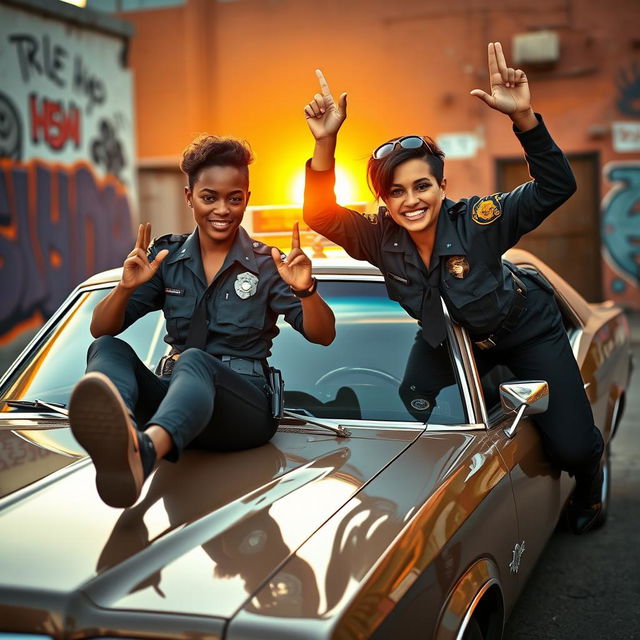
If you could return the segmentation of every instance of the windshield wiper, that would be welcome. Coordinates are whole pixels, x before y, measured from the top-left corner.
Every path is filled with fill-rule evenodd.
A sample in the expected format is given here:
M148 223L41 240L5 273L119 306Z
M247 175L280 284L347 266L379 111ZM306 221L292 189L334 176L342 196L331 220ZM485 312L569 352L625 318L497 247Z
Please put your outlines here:
M6 403L8 406L18 408L31 408L36 409L45 408L52 412L68 418L68 411L66 408L66 404L53 402L47 402L37 399L34 401L3 399L2 401Z
M352 436L351 431L340 425L335 425L327 422L321 421L315 417L311 418L307 415L289 410L285 409L283 413L283 417L288 417L296 420L305 422L311 425L326 429L330 431L341 438L346 438Z

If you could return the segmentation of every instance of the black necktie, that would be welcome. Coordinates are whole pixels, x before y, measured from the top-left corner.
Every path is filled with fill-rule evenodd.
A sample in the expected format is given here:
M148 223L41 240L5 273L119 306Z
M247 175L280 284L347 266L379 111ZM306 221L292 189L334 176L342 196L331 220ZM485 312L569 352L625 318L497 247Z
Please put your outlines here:
M446 326L444 314L440 298L439 286L440 276L440 261L432 267L428 275L428 282L424 292L422 310L422 337L431 347L436 348L443 342L446 336Z
M208 334L207 303L209 296L205 293L197 305L192 317L187 338L185 344L185 350L189 348L198 348L205 351Z

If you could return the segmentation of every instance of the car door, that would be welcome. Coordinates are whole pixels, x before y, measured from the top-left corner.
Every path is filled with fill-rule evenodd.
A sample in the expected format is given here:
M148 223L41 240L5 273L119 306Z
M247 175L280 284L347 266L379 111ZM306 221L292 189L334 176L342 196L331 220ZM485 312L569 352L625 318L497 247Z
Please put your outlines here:
M504 431L514 423L515 413L507 413L502 409L499 399L499 386L502 382L513 381L515 376L505 367L498 366L480 379L485 405L490 438L503 459L511 477L519 528L519 539L514 545L511 571L518 574L522 585L556 525L563 506L560 471L552 466L542 451L541 440L532 417L525 417L518 424L511 438Z

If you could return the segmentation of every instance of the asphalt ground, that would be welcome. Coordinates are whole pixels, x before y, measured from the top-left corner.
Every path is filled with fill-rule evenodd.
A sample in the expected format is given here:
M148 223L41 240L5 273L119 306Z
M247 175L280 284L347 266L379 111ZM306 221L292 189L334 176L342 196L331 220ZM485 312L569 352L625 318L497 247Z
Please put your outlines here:
M640 640L640 314L634 314L630 319L632 329L635 370L627 396L627 406L611 448L612 486L610 510L607 523L602 529L577 537L568 531L558 529L550 539L507 623L503 640Z

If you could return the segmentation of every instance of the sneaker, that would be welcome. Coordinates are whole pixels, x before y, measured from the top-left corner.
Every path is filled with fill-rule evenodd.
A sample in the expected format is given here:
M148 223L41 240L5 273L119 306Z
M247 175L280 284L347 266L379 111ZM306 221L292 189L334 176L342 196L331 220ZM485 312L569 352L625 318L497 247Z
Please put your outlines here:
M72 433L91 458L96 470L96 486L101 499L109 506L123 508L133 505L139 497L143 483L153 467L155 456L152 443L146 434L138 431L118 390L108 377L98 371L87 374L77 383L72 392L69 405L69 416Z

